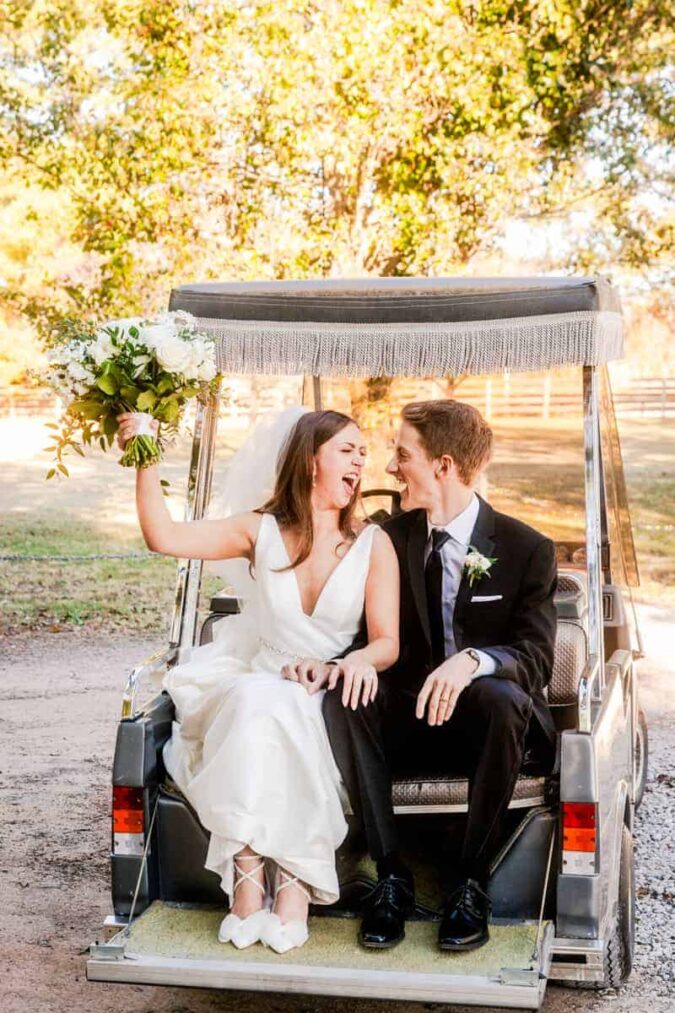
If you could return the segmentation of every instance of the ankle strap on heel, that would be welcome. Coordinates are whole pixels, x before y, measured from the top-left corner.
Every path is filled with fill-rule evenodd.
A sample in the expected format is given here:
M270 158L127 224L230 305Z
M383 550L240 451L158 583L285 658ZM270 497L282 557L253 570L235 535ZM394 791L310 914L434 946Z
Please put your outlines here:
M290 874L283 869L279 867L278 872L279 881L275 891L277 896L284 889L290 886L297 886L306 897L308 901L311 901L311 895L302 882L296 877ZM282 876L286 878L282 882L281 878Z
M233 888L233 895L244 881L248 880L256 886L264 896L266 891L264 886L255 878L255 874L265 869L264 861L252 855L250 856L244 856L238 860L233 858L234 869L236 874L235 881ZM244 860L250 860L255 858L259 864L247 871L238 863Z

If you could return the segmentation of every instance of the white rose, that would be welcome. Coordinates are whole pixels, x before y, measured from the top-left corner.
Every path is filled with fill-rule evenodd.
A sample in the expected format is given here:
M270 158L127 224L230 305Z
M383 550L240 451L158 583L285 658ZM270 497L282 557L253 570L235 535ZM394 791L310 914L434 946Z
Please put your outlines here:
M197 380L205 382L209 382L214 379L216 373L215 362L205 359L199 366L197 370Z
M196 349L192 345L191 343L186 343L190 351L189 360L182 371L183 376L188 380L193 381L197 379L198 368L201 360L201 357Z
M190 345L175 336L168 336L156 345L155 352L157 359L162 367L170 373L182 373L190 367L192 355Z
M115 351L115 347L113 346L111 337L107 332L103 331L97 335L96 340L90 347L89 350L96 364L99 365L106 360L112 357Z
M174 325L170 322L162 323L153 323L155 322L143 326L141 334L144 343L151 348L156 348L165 341L177 337L177 331Z

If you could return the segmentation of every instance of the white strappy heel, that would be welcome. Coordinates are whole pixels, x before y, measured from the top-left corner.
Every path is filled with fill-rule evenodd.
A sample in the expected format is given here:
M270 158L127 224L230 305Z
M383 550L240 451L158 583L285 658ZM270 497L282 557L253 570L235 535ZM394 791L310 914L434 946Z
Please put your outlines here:
M276 912L270 911L262 926L260 938L264 944L281 954L304 945L309 936L307 922L298 920L282 923ZM281 868L277 867L275 895L278 896L282 890L292 885L296 886L304 893L308 900L311 900L311 895L297 877L292 876ZM281 876L286 878L281 882Z
M223 943L231 942L239 949L247 947L260 940L262 928L269 915L268 909L264 907L243 919L233 913L227 914L221 923L218 934L218 940ZM264 860L258 857L258 864L247 872L235 859L234 864L236 879L233 889L233 897L241 883L247 880L253 883L265 897L266 893L265 887L254 878L255 874L265 867ZM249 855L241 857L239 861L256 858L258 856Z

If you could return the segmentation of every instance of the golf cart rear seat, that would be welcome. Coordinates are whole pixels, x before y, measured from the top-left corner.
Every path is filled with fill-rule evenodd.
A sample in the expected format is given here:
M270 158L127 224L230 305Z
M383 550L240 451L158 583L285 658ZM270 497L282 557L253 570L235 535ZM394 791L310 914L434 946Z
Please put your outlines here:
M578 685L587 659L587 642L586 627L587 599L584 576L577 571L560 571L556 598L558 623L553 674L546 694L559 730L575 726ZM465 777L419 776L397 779L393 786L394 809L397 814L426 813L461 813L467 811L469 783ZM546 803L553 788L550 778L523 771L518 777L510 805L511 809L528 808ZM214 623L238 610L236 599L229 596L217 596L211 600L211 614L202 626L201 643L210 642Z

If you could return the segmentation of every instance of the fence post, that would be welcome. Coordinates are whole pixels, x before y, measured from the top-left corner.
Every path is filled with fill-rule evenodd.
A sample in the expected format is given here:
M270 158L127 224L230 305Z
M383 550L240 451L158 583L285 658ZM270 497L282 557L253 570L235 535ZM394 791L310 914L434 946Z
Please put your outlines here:
M551 376L547 373L544 377L543 394L542 415L543 419L548 420L550 416L551 388Z

